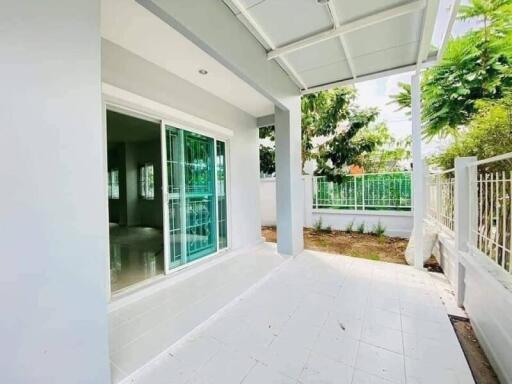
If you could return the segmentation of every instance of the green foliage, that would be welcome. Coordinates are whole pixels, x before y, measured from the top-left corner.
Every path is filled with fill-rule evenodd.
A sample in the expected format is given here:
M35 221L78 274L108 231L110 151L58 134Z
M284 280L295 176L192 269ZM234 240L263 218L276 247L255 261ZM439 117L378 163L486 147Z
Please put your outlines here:
M500 99L512 85L512 0L471 0L470 4L460 7L459 18L466 20L475 19L480 22L481 27L449 42L442 58L438 64L425 71L421 85L422 93L422 120L425 125L424 134L430 138L437 135L453 134L469 121L477 109L476 102L482 99ZM390 97L401 109L411 108L410 85L403 84L399 93Z
M398 82L398 86L400 89L399 93L390 96L391 100L388 104L393 104L393 103L398 105L398 111L405 110L406 115L410 116L411 114L410 107L411 109L411 84L406 83L402 82Z
M373 150L368 152L363 152L358 156L357 164L361 165L366 172L372 173L396 171L403 171L405 167L402 163L403 161L411 158L411 137L409 136L402 140L397 140L393 137L388 128L384 123L378 123L360 130L352 140L356 142L367 142L372 143Z
M454 142L441 154L433 157L430 162L446 169L450 169L454 167L455 157L475 156L480 159L484 159L505 153L512 152L512 95L508 95L501 100L496 101L492 100L476 102L477 111L474 117L469 124L467 131L461 132L454 138Z
M358 131L366 127L376 119L378 112L376 108L361 109L354 105L357 91L352 87L341 87L312 94L304 95L301 100L302 148L302 166L307 160L316 159L318 166L317 175L327 176L332 180L345 174L342 167L353 164L357 164L358 156L364 152L370 152L377 144L373 142L373 138L352 140ZM260 145L260 161L266 162L260 165L261 173L272 174L276 168L270 164L274 157L271 153L275 150L268 146ZM269 139L274 142L274 126L260 128L259 135L260 139ZM328 140L319 146L318 151L314 150L314 138L323 137Z
M353 219L350 223L348 223L345 229L345 232L350 233L353 231L354 221Z
M385 234L386 230L385 226L379 221L378 222L373 228L372 233L378 236L378 237L382 237Z
M357 232L363 234L365 231L365 223L363 222L361 222L357 228Z
M359 165L359 156L365 152L370 152L375 149L376 145L375 141L359 140L353 140L358 132L376 120L378 113L377 109L372 108L366 109L361 109L354 107L349 112L345 127L335 130L333 125L327 125L323 127L332 130L332 132L326 131L322 134L334 134L334 136L319 146L316 158L317 162L317 168L314 175L321 176L326 176L329 181L342 181L346 173L346 167L353 164Z
M349 115L349 105L354 102L356 94L354 87L343 87L306 95L301 98L301 109L302 113L301 117L302 133L302 161L304 166L305 161L316 158L316 156L313 152L314 145L313 140L315 137L332 135L336 133L336 128L340 122L347 119Z
M275 141L275 128L272 124L271 126L261 127L259 130L259 138L261 139L265 139L267 138L271 140L271 141Z
M260 160L260 173L263 175L270 175L274 174L275 170L275 152L274 148L266 145L260 144L259 154Z

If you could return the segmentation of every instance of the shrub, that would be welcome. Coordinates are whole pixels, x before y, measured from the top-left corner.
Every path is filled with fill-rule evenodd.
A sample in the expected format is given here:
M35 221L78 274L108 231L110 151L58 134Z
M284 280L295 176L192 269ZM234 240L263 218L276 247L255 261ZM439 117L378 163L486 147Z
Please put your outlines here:
M345 229L345 230L347 233L351 233L353 231L354 221L353 219L350 223L348 223Z
M362 233L361 234L365 232L365 223L363 222L361 222L359 226L357 228L358 233Z

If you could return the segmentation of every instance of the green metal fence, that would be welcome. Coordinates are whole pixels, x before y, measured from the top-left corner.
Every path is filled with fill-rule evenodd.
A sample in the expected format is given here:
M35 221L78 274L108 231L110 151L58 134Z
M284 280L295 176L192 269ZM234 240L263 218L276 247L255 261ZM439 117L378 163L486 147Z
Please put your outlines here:
M317 209L337 209L360 210L393 210L410 211L412 206L411 172L390 172L388 173L376 173L357 175L349 175L345 177L342 182L333 182L329 181L324 177L314 177L313 182L313 207Z

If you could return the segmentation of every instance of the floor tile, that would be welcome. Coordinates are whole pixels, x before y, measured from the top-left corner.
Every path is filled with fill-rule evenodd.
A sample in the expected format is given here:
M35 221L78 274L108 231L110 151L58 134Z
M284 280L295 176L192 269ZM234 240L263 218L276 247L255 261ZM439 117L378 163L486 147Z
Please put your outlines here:
M352 379L353 372L353 368L349 366L313 353L310 357L300 377L299 381L303 384L350 384Z
M221 313L212 321L176 344L167 355L150 364L133 383L140 384L305 384L311 383L393 384L473 384L471 374L453 329L436 293L430 274L407 267L314 252L304 252L297 257L286 263L267 280ZM171 331L176 324L170 322L167 326ZM194 289L204 289L200 281Z
M295 384L298 382L291 378L279 373L264 365L258 362L251 370L244 380L243 380L242 384Z
M371 345L360 343L355 367L361 370L396 383L405 383L404 360L403 356L399 354Z
M363 328L361 339L364 342L396 353L403 354L403 347L402 332L376 324L366 324Z

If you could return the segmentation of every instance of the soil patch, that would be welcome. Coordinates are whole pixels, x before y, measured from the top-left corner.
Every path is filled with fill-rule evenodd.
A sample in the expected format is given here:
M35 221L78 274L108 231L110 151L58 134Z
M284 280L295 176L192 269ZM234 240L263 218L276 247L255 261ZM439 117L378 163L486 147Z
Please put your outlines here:
M469 320L454 316L449 316L460 344L466 357L476 383L479 384L499 384L498 378L488 360L477 339L473 329Z
M330 231L315 231L314 229L304 228L304 245L306 249L314 250L331 253L335 253L362 258L402 264L406 264L404 253L408 242L407 239L383 236L379 236L372 234L353 232L347 232L334 230ZM276 242L276 227L262 227L262 236L269 242Z

